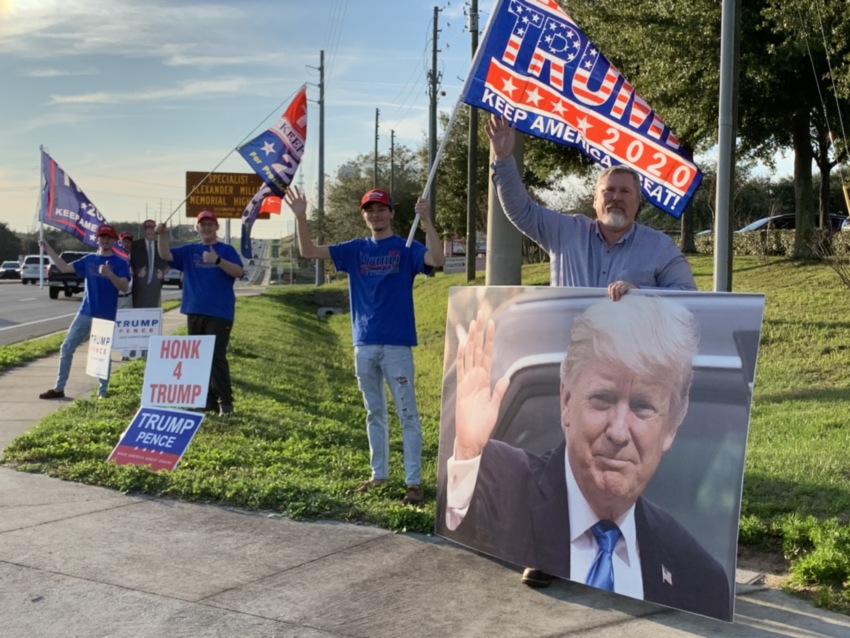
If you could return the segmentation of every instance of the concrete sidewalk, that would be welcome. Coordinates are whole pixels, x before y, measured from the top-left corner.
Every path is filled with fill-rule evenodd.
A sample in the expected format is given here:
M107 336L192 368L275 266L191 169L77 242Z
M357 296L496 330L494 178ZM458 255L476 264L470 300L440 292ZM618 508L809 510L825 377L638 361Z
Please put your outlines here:
M431 536L390 533L382 529L330 522L299 523L269 514L137 496L0 468L0 636L235 636L254 637L609 636L613 634L632 637L705 636L757 637L850 635L850 620L759 585L760 574L739 572L735 624L724 623L562 581L542 591L521 586L518 570ZM27 430L47 414L71 401L39 401L38 393L52 386L58 364L58 355L0 376L0 447ZM89 397L95 390L96 380L84 374L85 355L78 352L67 390L68 397ZM164 315L167 334L184 325L184 317L175 310Z

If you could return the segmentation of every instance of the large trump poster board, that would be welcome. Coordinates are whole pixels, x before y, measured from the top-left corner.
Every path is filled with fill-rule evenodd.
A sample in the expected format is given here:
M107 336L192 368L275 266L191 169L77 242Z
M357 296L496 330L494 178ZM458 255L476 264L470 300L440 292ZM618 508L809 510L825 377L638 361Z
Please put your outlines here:
M727 621L733 618L738 525L749 417L764 303L763 295L632 290L618 303L607 298L605 289L518 287L467 287L451 289L448 307L438 473L437 534L520 567L535 567L557 577Z

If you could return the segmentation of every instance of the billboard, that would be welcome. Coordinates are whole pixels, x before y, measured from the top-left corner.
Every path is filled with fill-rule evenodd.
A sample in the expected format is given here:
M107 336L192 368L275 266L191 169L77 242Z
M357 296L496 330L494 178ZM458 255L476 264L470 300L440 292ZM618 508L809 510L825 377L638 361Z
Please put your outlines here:
M186 214L188 218L195 218L202 210L212 210L219 219L240 219L244 210L254 195L265 182L255 173L222 173L192 172L186 171ZM261 213L258 219L269 219L269 213Z

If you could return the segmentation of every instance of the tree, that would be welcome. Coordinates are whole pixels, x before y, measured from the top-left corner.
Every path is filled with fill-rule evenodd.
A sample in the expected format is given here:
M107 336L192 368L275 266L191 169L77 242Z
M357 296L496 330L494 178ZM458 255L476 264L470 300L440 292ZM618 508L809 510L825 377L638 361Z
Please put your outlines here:
M21 242L15 233L9 229L5 223L0 222L0 260L12 260L16 261L21 253Z
M850 45L846 34L850 21L843 3L814 2L821 11L812 13L810 0L750 0L740 3L741 13L738 100L738 152L742 158L758 158L769 165L778 149L793 148L795 156L795 179L798 238L795 255L806 256L810 252L813 214L811 206L813 142L813 112L823 109L820 96L835 97L831 87L823 84L827 73L826 52L843 66L832 68L845 97L850 91ZM627 3L611 0L569 0L569 11L589 36L632 83L684 143L699 151L709 149L716 141L717 134L721 4L713 0L637 0ZM850 114L850 107L843 102L841 116L846 120ZM823 39L817 25L830 24Z
M464 105L459 110L440 159L435 178L437 184L436 221L440 233L447 238L464 238L467 233L468 159L469 107ZM478 151L478 163L476 176L477 194L475 205L476 215L476 229L480 231L486 229L487 209L489 141L483 126L490 114L479 110ZM417 156L423 167L427 167L428 155L427 139L417 151ZM441 114L440 123L443 136L448 124L449 115Z
M324 216L321 229L322 243L331 244L366 235L368 232L359 213L360 200L365 192L373 188L374 153L359 155L339 168L335 178L327 182ZM414 204L421 195L424 184L423 169L415 154L407 147L399 146L394 149L392 167L389 154L380 154L378 158L378 188L389 191L394 201L395 211L393 226L396 233L406 237L414 217Z

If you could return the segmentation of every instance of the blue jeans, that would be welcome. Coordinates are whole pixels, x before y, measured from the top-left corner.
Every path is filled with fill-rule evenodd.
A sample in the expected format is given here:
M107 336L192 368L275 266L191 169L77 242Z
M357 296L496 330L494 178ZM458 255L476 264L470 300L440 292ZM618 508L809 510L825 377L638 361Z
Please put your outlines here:
M355 346L355 370L367 414L366 421L370 452L370 462L373 479L388 479L389 444L388 413L384 381L389 386L402 430L403 453L406 484L419 485L421 480L421 458L422 436L414 389L414 368L412 348L405 346L375 345Z
M91 329L92 317L78 312L69 328L66 336L60 348L60 361L58 374L55 386L56 391L64 391L71 369L74 353L78 346L89 338ZM99 379L98 396L105 396L107 391L108 379Z

